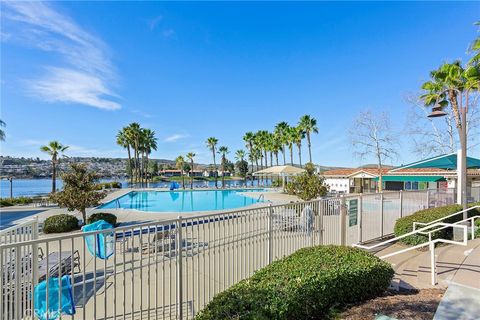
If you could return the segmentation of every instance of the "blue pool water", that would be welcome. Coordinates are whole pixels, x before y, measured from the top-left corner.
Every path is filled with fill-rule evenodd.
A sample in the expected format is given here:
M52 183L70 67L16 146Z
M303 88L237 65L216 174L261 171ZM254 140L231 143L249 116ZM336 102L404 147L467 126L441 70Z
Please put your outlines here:
M174 191L153 191L131 192L121 197L100 206L99 208L108 209L115 209L119 207L123 209L132 209L141 211L158 212L181 212L206 211L228 209L233 209L251 205L263 201L258 199L258 197L249 197L240 193L264 191L263 189L251 189L249 190L196 190Z

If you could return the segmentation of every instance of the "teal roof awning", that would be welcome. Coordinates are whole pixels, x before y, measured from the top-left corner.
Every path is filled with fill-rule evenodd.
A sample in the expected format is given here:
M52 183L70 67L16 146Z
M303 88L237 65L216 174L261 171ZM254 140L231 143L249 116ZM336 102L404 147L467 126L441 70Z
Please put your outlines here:
M395 172L395 171L407 168L431 168L448 169L455 170L457 167L457 154L455 153L446 155L442 155L427 159L422 160L398 167L391 170L391 172ZM475 169L480 168L480 159L473 158L471 157L467 157L467 169Z
M446 181L446 179L442 176L382 176L382 181L404 182L409 182L407 181L414 182L431 182ZM372 180L378 181L379 179L378 177Z

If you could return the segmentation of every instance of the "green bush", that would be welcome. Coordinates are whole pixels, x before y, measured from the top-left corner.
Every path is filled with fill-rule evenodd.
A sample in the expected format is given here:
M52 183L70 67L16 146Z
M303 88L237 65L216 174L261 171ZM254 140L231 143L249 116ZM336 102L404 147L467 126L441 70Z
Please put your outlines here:
M110 183L111 187L111 188L115 188L118 189L122 188L122 186L121 182L115 181L116 182L112 182Z
M0 199L0 207L4 207L13 206L14 204L13 200L9 199Z
M107 222L113 226L116 226L117 224L117 218L114 214L108 213L95 213L91 215L90 215L87 220L87 224L90 224L100 220L103 220Z
M318 246L301 249L291 255L273 263L258 271L251 277L240 282L218 295L196 316L196 320L231 319L324 319L333 308L344 307L351 303L355 303L378 296L387 289L393 276L394 272L390 264L365 251L356 248L340 246Z
M51 216L44 220L43 229L43 233L55 233L68 232L79 229L78 223L78 219L74 216L67 214L61 214L57 215Z
M418 222L427 223L447 216L462 210L462 206L455 204L436 208L432 208L418 211L409 216L398 219L395 224L394 231L395 236L400 236L413 231L413 223ZM428 236L426 235L416 234L402 239L401 242L408 245L417 245L428 241ZM450 227L431 234L433 239L442 238L450 238L452 231ZM462 213L458 215L444 220L442 221L446 223L453 223L463 219ZM473 209L468 212L468 216L480 215L480 210L476 209ZM473 203L468 206L472 206L479 205L480 203Z
M33 201L33 199L29 197L28 197L20 196L22 197L12 198L14 199L6 198L0 199L0 207L4 207L18 205L22 205L31 204Z

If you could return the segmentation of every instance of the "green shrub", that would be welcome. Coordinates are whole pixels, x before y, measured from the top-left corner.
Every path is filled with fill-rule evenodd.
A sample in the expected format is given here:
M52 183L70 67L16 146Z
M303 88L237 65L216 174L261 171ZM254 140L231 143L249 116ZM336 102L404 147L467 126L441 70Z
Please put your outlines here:
M476 229L475 236L476 237L480 237L480 218L477 218L475 222Z
M0 207L4 207L18 205L22 205L31 204L33 201L33 199L29 197L21 196L22 197L12 198L14 199L6 198L0 199Z
M393 276L394 272L389 263L383 261L371 254L357 248L337 246L319 246L301 249L291 255L273 263L258 271L251 277L240 282L218 295L196 316L196 320L231 319L321 319L325 318L332 308L341 307L375 297L383 293L388 287Z
M418 211L409 216L398 219L395 224L394 231L395 236L400 236L413 231L413 223L418 222L427 223L447 216L462 210L462 206L455 204L436 208L432 208ZM402 239L401 242L408 245L417 245L428 241L428 236L417 234ZM433 239L442 238L450 238L452 231L450 227L431 234ZM462 213L458 215L444 220L442 221L446 223L453 223L463 219ZM468 216L480 215L480 210L476 209L473 209L468 212ZM472 206L479 205L479 203L473 203L468 206Z
M87 220L87 224L90 224L100 220L103 220L107 222L113 226L116 226L117 224L117 218L114 214L108 213L95 213L91 215L90 215Z
M43 233L55 233L68 232L79 229L78 223L78 219L74 216L67 214L61 214L57 215L51 216L44 220L43 229Z
M0 207L4 207L13 206L14 204L13 200L9 199L0 199Z
M122 188L122 186L121 182L115 181L116 182L111 182L111 188L115 188L118 189Z

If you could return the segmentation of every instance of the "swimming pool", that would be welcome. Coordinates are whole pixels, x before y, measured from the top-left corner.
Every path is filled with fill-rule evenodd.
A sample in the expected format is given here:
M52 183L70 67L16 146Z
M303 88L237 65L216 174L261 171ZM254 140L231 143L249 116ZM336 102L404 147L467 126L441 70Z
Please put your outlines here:
M266 191L263 189L249 189L247 190L196 190L174 191L142 191L138 192L134 191L100 206L99 209L130 209L151 212L182 212L205 211L233 209L251 205L256 203L263 202L263 198L246 196L241 193Z

